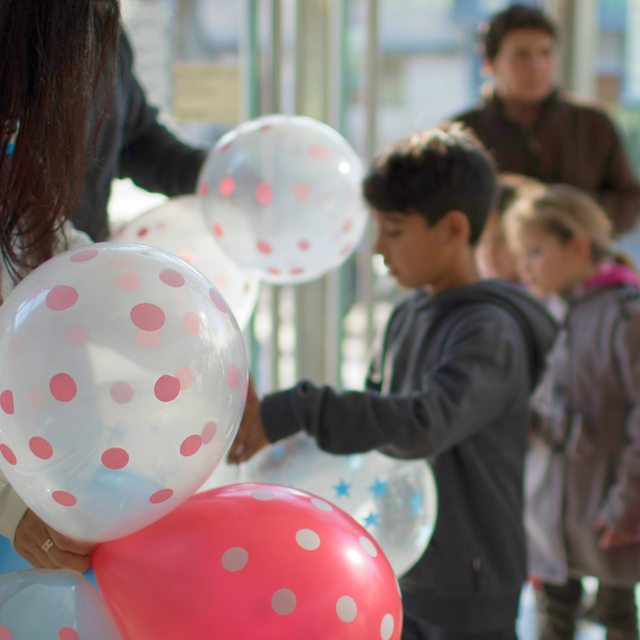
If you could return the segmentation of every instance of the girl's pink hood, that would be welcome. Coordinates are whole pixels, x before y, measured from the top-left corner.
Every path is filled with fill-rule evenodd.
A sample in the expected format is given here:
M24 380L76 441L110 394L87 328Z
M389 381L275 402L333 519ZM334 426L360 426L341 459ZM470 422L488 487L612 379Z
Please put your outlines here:
M584 283L585 288L590 289L600 287L612 287L625 284L640 288L640 279L635 271L627 265L619 264L605 264L600 267L595 275L587 279Z

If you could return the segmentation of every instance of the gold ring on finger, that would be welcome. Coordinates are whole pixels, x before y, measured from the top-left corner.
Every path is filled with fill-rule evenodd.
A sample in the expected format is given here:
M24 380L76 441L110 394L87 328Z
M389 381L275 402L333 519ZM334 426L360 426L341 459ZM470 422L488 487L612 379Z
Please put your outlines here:
M42 550L46 553L50 552L49 551L54 545L53 541L49 538L45 542L42 546Z

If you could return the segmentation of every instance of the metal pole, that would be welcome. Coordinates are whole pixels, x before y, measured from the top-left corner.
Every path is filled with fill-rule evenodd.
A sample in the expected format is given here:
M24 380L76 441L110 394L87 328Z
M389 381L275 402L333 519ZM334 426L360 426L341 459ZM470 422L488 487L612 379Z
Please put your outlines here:
M625 41L625 67L623 91L622 93L624 101L630 104L637 104L640 99L640 0L628 0L627 9L627 31Z
M330 89L328 123L340 133L344 133L344 120L346 48L346 28L348 4L347 0L331 0L329 7L329 91ZM343 334L342 330L344 274L343 267L328 273L326 279L326 292L325 321L326 325L325 342L325 381L335 387L340 387L340 353Z
M304 0L296 3L296 32L295 113L308 116L324 122L328 121L329 89L328 56L329 38L329 2L325 0ZM326 309L327 291L326 277L314 281L298 285L294 287L296 341L295 352L296 374L298 378L308 379L318 384L325 383L327 376L325 362L327 347Z
M378 87L379 63L378 18L378 0L366 0L367 18L367 41L365 59L365 94L366 106L365 110L366 124L366 161L370 163L375 154L377 142Z
M271 47L270 56L271 92L269 110L272 113L277 113L281 111L282 72L282 13L281 0L271 0Z
M282 86L281 79L282 38L281 0L271 0L271 29L270 58L269 62L271 83L269 104L265 105L265 111L273 113L281 111L281 90ZM280 287L276 285L269 285L269 305L271 321L270 347L269 351L270 359L269 365L270 375L270 390L276 390L280 388L279 362L280 356L279 336L280 328Z
M260 100L260 80L259 59L260 53L259 48L258 25L258 0L247 0L247 81L246 85L247 99L247 115L250 120L259 116L261 111Z
M329 124L344 136L345 130L345 83L347 62L346 61L346 45L348 12L350 0L331 0L330 9L329 65L330 80Z
M245 99L243 113L243 118L250 119L257 117L260 112L260 88L259 61L258 20L257 16L258 0L246 0L244 7L246 28L243 33L243 43L246 52L245 65L246 72L243 81ZM259 388L261 387L260 365L261 351L261 346L255 335L254 327L255 311L244 332L249 358L249 366Z
M599 8L599 0L573 0L571 18L572 47L571 52L571 82L569 88L576 93L587 98L594 98L596 93L595 78L595 70L596 48L594 44L597 40L597 23Z
M542 7L546 14L550 17L556 22L560 21L563 9L562 5L565 5L565 0L543 0Z
M365 58L365 117L366 121L365 156L365 161L368 166L376 153L377 137L378 91L379 55L378 28L378 5L377 0L366 0L367 15L366 19L367 31L367 40ZM357 257L358 265L359 300L364 304L366 311L366 327L365 338L368 349L374 342L373 309L374 295L373 297L374 276L371 265L371 248L373 244L373 229L370 223L367 229L364 241Z

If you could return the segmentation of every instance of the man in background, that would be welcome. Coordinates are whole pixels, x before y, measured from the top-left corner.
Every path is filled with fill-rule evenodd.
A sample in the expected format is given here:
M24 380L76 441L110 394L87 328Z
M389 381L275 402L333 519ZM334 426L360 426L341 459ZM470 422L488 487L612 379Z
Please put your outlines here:
M633 228L640 212L640 186L620 138L611 120L602 110L560 90L557 85L557 31L555 25L538 9L521 5L515 5L493 16L484 34L485 67L494 79L494 85L476 108L453 118L470 126L494 156L499 172L522 174L547 183L565 183L581 188L597 199L604 207L613 222L616 236Z

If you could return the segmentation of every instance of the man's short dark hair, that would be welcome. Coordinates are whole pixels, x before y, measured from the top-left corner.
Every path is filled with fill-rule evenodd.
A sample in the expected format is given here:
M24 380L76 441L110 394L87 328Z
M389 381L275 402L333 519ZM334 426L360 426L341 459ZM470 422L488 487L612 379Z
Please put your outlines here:
M491 61L497 57L502 42L508 33L520 29L531 29L543 31L557 41L557 29L551 20L540 10L536 8L522 5L515 5L493 16L488 24L482 27L484 44L484 56Z
M493 161L482 145L470 130L457 123L437 128L413 135L394 144L377 159L363 183L364 198L374 209L383 212L419 213L425 217L429 226L434 225L449 212L456 210L465 214L470 224L470 244L477 243L493 205L496 192L496 175Z

